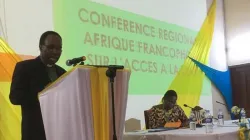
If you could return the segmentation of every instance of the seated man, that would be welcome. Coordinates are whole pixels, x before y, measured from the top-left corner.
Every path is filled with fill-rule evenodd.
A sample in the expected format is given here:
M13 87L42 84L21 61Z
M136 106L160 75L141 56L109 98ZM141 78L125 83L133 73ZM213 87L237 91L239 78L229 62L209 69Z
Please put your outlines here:
M162 104L154 106L150 109L149 114L149 129L164 127L165 124L169 122L176 122L181 121L181 126L184 127L188 126L188 119L184 112L180 106L176 104L177 98L177 93L173 90L168 90L165 94L162 100Z

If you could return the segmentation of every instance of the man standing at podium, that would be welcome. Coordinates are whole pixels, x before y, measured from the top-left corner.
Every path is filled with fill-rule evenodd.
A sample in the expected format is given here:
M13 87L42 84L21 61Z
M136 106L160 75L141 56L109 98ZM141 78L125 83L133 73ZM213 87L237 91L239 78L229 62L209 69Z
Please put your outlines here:
M37 58L29 60L22 61L17 63L14 70L9 97L12 104L17 105L21 105L22 115L22 140L46 140L45 132L43 124L42 116L39 102L38 97L38 93L42 91L47 85L55 80L66 72L63 68L55 64L61 56L62 48L62 40L61 36L57 33L53 31L47 31L41 35L39 44L40 54Z

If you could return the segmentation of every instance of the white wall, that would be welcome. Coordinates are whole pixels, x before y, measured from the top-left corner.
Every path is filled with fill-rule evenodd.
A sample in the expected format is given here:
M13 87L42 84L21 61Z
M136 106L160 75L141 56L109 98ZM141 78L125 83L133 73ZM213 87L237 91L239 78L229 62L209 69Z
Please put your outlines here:
M228 62L229 66L242 64L246 63L250 63L250 11L250 1L248 0L225 0L225 17L226 27L227 47Z
M136 0L91 0L93 1L107 5L111 6L128 11L149 17L166 22L175 24L192 29L197 30L198 32L206 14L206 0L142 0L144 1Z
M6 36L5 34L6 30L5 26L6 28L6 22L5 21L6 17L5 12L5 5L4 7L5 3L3 0L0 0L0 36L1 38L5 38Z
M214 69L222 71L226 71L227 69L226 49L225 40L225 34L224 21L224 17L223 0L217 0L216 19L215 23L213 39L211 48L210 53L210 67L214 68ZM223 113L224 111L225 119L230 119L230 116L228 110L227 112L227 107L217 103L215 102L218 101L224 103L226 103L225 102L221 94L216 87L212 84L212 95L213 115L217 117L218 109L222 109ZM213 0L207 0L207 5L209 11L210 4L211 6Z
M20 0L22 1L16 0L5 0L5 13L6 17L5 18L1 17L2 21L4 19L6 23L7 34L8 42L10 45L18 54L33 55L35 56L39 54L39 50L38 47L40 35L45 31L48 30L53 30L52 7L52 0ZM0 3L4 4L3 3L4 0L0 0Z

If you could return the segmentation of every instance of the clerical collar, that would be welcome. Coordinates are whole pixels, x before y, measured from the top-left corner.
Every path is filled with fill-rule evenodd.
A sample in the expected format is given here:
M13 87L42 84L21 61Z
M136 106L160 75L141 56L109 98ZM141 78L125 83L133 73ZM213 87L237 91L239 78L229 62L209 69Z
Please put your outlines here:
M53 67L53 65L47 64L47 67L51 67L49 68Z

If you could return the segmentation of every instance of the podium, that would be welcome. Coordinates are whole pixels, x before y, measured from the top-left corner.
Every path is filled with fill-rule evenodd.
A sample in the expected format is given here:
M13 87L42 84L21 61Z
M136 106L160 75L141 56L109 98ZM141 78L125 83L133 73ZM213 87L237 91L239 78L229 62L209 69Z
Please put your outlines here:
M81 66L79 65L63 75L43 90L39 95L40 104L44 125L47 140L112 140L113 132L113 126L111 99L111 91L109 79L106 75L107 68L101 68L90 66ZM122 140L124 126L128 93L128 84L130 77L130 71L126 70L117 70L114 85L114 97L116 122L116 134L118 140Z

